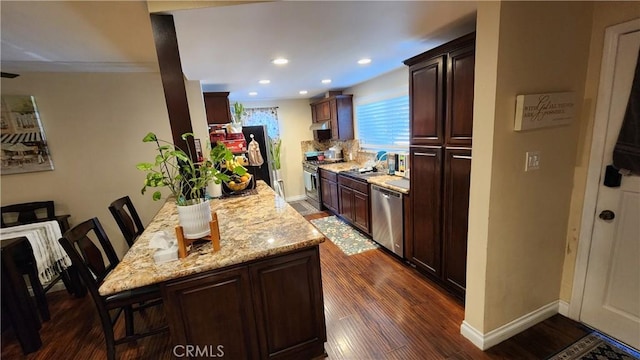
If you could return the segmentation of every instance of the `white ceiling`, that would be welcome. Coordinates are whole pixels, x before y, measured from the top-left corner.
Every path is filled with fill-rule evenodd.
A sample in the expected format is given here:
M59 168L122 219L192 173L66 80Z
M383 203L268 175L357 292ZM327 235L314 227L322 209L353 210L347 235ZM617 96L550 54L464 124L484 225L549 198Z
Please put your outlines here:
M230 91L232 100L308 98L330 90L346 88L403 66L401 61L475 29L476 2L394 1L278 1L173 11L183 71L188 80L201 80L204 91ZM158 71L157 61L146 3L142 1L112 2L54 2L6 1L0 2L2 46L1 50L2 72L52 71ZM291 62L281 68L269 62L279 56L287 57ZM365 67L355 62L362 57L369 57L374 61ZM327 86L319 81L325 78L333 79ZM261 79L272 80L268 85L258 84ZM248 91L258 91L258 96L250 97ZM299 90L308 90L308 95L298 95Z

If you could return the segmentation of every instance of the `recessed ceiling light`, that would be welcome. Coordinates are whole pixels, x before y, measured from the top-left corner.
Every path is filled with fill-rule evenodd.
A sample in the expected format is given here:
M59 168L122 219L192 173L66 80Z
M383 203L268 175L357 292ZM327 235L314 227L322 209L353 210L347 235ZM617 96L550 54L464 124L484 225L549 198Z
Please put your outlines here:
M251 96L256 96L258 93L254 91L250 92L247 94Z
M328 84L332 82L332 80L330 79L324 79L320 81L324 84Z
M272 63L278 65L283 65L288 63L289 61L288 59L284 58L277 58L273 60Z
M270 80L266 79L262 79L264 80L259 80L259 83L262 84L269 84L270 82Z
M299 90L299 94L304 95L305 95L309 92L305 90L301 90L300 92Z
M363 59L358 60L358 64L364 65L367 64L371 63L371 59L367 58L363 58Z

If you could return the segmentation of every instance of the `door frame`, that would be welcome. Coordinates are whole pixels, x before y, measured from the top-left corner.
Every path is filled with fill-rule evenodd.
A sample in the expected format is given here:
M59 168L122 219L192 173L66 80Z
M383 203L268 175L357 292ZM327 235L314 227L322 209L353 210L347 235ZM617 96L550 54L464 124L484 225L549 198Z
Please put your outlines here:
M619 38L625 34L640 29L640 19L636 19L606 28L605 32L604 43L593 129L593 135L589 160L578 246L574 272L573 284L568 316L575 320L579 320L582 306L594 225L597 205L599 183L602 175L602 167L605 145L606 132L608 127L608 114L610 110L617 50Z

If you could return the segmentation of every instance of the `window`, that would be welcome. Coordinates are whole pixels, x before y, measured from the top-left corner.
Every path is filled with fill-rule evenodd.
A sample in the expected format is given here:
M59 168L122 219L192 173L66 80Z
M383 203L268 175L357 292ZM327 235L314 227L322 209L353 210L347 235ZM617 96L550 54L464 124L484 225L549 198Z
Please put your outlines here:
M407 94L402 96L386 99L356 106L356 111L358 127L358 137L363 148L386 149L407 149L409 145L409 99Z

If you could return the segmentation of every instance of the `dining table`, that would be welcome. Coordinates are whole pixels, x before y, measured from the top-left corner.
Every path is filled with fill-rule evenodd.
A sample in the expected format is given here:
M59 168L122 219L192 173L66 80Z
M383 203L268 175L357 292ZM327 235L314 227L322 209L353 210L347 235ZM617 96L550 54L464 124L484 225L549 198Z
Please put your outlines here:
M225 357L258 359L275 358L313 358L323 355L326 338L319 245L326 240L324 236L263 181L258 181L256 188L238 196L231 196L210 200L210 209L217 215L220 238L220 250L215 252L211 241L203 240L192 245L186 257L156 264L153 254L158 250L149 246L152 238L160 234L176 237L176 227L179 223L175 198L167 200L117 266L104 280L99 289L100 294L105 296L155 284L161 288L163 304L174 347L187 345L222 351Z

